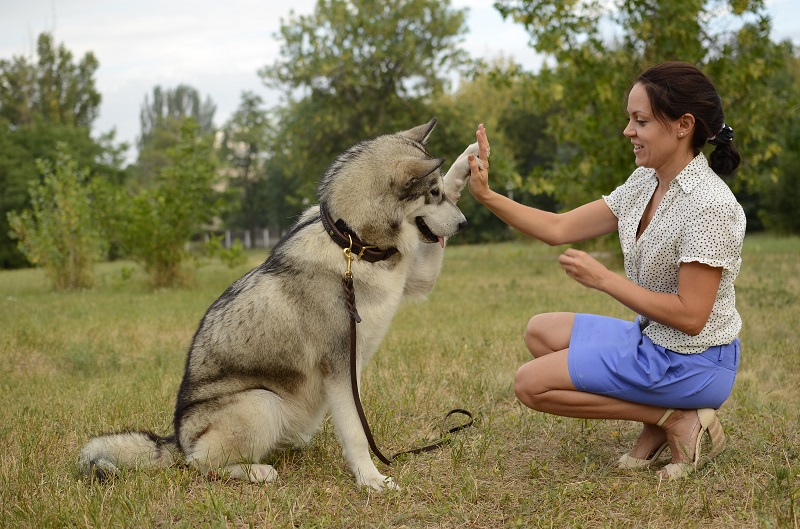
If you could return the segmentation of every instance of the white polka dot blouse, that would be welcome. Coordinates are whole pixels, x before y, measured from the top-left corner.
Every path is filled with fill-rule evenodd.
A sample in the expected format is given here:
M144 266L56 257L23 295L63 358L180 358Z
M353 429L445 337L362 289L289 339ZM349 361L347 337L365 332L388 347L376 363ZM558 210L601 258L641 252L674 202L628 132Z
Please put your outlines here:
M746 220L743 210L726 184L709 166L705 156L701 153L691 161L671 183L651 221L637 241L636 236L641 217L658 184L655 170L641 167L634 171L625 183L603 198L618 220L619 236L624 256L624 268L629 279L648 290L677 294L679 266L685 262L699 262L723 269L720 285L709 319L700 334L693 336L642 317L643 333L655 343L673 351L689 354L701 352L712 346L730 343L736 338L741 328L741 319L735 305L734 281L740 271L742 246L745 233Z

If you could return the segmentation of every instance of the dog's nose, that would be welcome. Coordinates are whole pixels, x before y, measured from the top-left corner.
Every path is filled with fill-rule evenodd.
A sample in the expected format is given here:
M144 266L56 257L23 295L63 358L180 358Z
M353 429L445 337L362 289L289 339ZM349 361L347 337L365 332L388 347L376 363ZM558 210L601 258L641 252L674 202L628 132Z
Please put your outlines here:
M458 224L458 231L460 231L464 229L467 225L468 223L466 219L465 219Z

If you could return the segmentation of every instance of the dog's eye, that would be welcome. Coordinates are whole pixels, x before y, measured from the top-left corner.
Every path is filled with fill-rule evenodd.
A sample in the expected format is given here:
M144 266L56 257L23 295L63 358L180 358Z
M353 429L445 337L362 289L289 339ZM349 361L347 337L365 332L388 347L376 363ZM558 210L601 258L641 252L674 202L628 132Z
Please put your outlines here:
M440 195L440 191L439 188L433 188L431 191L431 195L435 197L437 197Z

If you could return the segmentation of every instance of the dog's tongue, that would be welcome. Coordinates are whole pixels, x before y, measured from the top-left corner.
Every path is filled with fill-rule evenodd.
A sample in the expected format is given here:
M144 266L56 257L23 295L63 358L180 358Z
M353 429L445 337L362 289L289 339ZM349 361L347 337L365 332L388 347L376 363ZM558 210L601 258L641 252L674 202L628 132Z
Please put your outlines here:
M439 235L438 240L440 245L443 249L445 247L444 240L444 238L440 236Z

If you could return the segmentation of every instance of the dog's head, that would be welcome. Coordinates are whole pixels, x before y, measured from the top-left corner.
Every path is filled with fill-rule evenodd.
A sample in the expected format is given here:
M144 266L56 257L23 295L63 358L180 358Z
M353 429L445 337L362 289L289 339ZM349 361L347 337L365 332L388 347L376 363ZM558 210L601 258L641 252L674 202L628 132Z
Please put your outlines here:
M413 232L416 238L424 242L444 244L444 239L455 234L466 226L466 219L458 208L445 194L441 169L444 159L434 157L424 148L437 121L434 117L430 122L399 133L382 136L357 144L339 157L329 168L320 184L319 193L320 201L325 203L334 218L341 218L359 234L362 239L376 245L397 246L400 239Z

